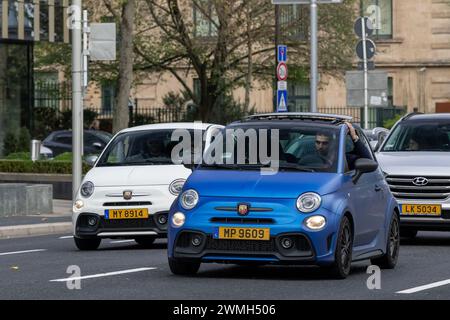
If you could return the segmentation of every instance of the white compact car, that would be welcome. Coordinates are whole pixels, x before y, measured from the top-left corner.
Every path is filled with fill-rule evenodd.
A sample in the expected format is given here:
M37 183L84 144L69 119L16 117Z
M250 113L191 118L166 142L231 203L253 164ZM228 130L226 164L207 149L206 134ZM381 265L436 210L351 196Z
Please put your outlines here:
M180 142L171 140L176 129L179 135L180 131L191 137L191 149L188 153L194 158L200 156L213 140L214 135L222 130L222 126L209 124L187 123L170 123L143 126L123 130L113 138L85 177L75 199L73 209L73 233L76 246L81 250L94 250L98 248L103 238L113 238L134 239L139 245L150 246L156 238L163 238L167 236L167 217L170 206L178 195L191 171L182 164L175 164L171 156L173 150ZM198 143L199 137L204 139L203 143Z

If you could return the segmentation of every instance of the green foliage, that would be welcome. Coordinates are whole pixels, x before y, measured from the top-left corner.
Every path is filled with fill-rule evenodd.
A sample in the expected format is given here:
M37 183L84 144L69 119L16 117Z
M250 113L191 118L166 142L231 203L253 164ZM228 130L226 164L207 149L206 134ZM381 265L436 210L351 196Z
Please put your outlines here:
M404 116L402 115L398 115L393 118L387 120L383 122L383 127L385 127L387 129L392 129L395 124Z
M4 155L9 155L15 153L24 152L28 152L30 149L31 137L29 132L27 128L23 127L18 130L12 130L8 131L5 135L3 151Z
M33 162L30 160L25 161L21 160L0 160L0 172L7 173L24 173L47 174L72 174L72 162L68 161L39 161ZM83 172L86 173L90 168L85 164L83 164Z
M54 161L72 161L73 157L73 154L69 152L65 152L67 153L63 153L54 158Z
M221 124L225 125L237 120L244 118L246 116L256 113L256 108L254 107L250 108L247 113L244 110L244 105L234 100L233 97L227 95L223 98L218 103L212 111L210 118L213 119L212 122Z
M30 152L19 152L17 153L13 153L9 154L6 158L8 160L29 160L31 159L31 155Z
M31 136L28 129L24 127L22 127L19 132L18 142L17 151L20 152L25 152L30 150L31 138Z
M10 131L5 134L3 150L3 154L8 155L12 153L16 153L17 151L18 140L16 135L12 132Z

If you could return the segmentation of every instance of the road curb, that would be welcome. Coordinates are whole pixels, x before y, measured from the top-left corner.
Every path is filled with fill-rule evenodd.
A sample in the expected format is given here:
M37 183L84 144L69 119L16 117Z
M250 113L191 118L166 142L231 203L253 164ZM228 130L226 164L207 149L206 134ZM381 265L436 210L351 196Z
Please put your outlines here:
M37 236L57 234L64 234L72 232L72 222L64 222L62 223L33 224L29 225L18 225L14 226L0 227L0 239L22 238L24 237Z

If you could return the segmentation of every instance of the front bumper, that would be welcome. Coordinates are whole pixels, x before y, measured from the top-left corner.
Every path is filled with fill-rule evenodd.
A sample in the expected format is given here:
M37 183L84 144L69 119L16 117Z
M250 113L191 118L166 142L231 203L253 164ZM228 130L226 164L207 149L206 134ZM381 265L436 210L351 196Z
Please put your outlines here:
M184 212L186 216L186 223L180 228L169 227L168 240L168 252L169 258L178 259L194 260L204 262L235 263L242 263L253 262L271 264L300 264L328 265L334 262L334 249L336 245L336 236L340 221L340 216L323 208L311 214L302 214L288 210L280 212L253 212L239 223L232 219L237 217L233 214L204 212L201 208L193 212ZM219 227L256 228L270 228L270 241L246 240L219 240L214 237ZM327 221L325 228L319 231L313 231L304 226L304 221L312 215L323 215ZM286 237L292 238L294 245L291 249L284 249L281 244L281 240ZM193 246L192 237L196 235L201 237L201 245ZM169 220L175 212L183 212L175 203L170 212ZM218 216L222 218L220 222L216 222Z
M270 241L240 240L222 240L214 239L212 235L197 231L184 230L178 234L173 250L173 258L178 259L200 260L203 262L219 262L223 263L250 262L261 262L277 264L312 264L316 263L316 254L309 238L303 234L299 233L285 233L271 237ZM288 237L293 240L294 244L291 249L284 249L281 244L281 239ZM200 246L194 246L191 241L194 236L202 238Z
M400 221L400 227L407 229L414 229L426 231L450 231L450 203L445 202L445 203L425 201L414 202L410 202L399 200L399 209L403 205L425 204L436 205L442 205L442 214L440 217L422 216L410 216L401 214Z
M95 213L83 213L79 215L75 223L75 231L74 233L77 238L131 238L146 236L153 236L161 238L167 237L168 218L168 211L163 211L149 216L149 218L145 219L115 220L109 220ZM89 221L92 217L96 221L95 225L90 225ZM162 224L160 222L160 217L165 217L166 223Z

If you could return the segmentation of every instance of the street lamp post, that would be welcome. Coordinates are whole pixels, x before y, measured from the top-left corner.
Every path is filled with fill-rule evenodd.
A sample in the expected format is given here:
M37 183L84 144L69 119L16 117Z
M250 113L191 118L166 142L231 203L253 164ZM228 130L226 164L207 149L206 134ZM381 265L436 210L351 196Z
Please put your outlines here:
M72 104L72 150L73 154L72 173L72 182L73 200L75 200L76 194L81 184L82 174L82 161L81 157L82 153L82 120L82 98L83 94L82 89L82 16L81 12L82 4L82 0L73 0L71 8L72 16Z
M275 5L275 53L274 57L275 61L275 69L276 71L278 63L278 47L280 43L281 32L280 19L280 5ZM277 92L278 91L274 90L275 94L274 103L274 110L277 110ZM276 89L277 79L277 73L275 70L275 77L274 83Z
M317 0L311 0L310 5L310 18L311 40L311 63L310 61L311 67L310 86L311 94L311 112L316 113L317 111L318 84L318 43L317 39L318 35L318 9Z

